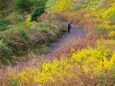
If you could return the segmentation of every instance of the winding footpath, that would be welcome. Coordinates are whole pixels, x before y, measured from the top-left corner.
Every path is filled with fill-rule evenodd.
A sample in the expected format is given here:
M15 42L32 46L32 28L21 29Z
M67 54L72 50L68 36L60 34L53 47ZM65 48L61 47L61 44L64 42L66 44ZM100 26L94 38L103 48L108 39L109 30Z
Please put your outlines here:
M39 56L36 57L38 58L34 58L25 62L26 61L19 63L16 64L18 65L10 66L9 66L3 69L3 70L5 73L9 73L9 71L12 71L10 70L15 71L19 71L25 69L27 67L31 67L35 65L35 63L39 63L41 57L43 59L45 60L47 57L50 59L52 58L53 59L55 55L54 56L54 52L57 54L61 51L62 47L70 46L71 43L75 41L73 40L76 40L84 38L86 33L85 32L82 28L82 27L75 25L72 24L71 26L72 26L70 33L66 32L62 35L63 36L58 39L58 40L51 44L50 45L49 47L50 49L49 53L40 55L40 59ZM62 25L66 27L67 29L68 23L66 22L62 22Z
M60 52L63 52L61 51L65 49L63 48L67 49L65 48L71 46L72 43L76 41L74 40L78 40L84 38L86 34L82 27L81 27L77 25L72 24L71 27L72 25L70 32L71 33L66 32L56 41L54 43L50 44L49 49L50 47L50 50L48 54L45 54L41 55L42 57L47 58L51 58L51 59L55 57L55 55L63 54ZM62 24L65 28L66 26L66 30L68 27L68 23L66 22L62 22Z
M82 27L75 25L72 24L71 27L72 25L70 32L71 33L65 32L61 38L59 38L59 40L55 42L50 45L50 52L56 51L65 45L66 45L70 46L67 44L69 44L75 40L78 39L86 37L85 36L85 32L82 28ZM68 23L64 22L63 22L62 21L62 25L64 25L67 29Z

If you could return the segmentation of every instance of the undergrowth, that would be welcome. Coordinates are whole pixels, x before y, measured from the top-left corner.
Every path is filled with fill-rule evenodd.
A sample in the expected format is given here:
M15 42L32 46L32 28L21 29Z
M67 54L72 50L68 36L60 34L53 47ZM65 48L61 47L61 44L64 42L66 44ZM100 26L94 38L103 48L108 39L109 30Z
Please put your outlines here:
M52 42L56 40L61 34L62 33L66 30L65 29L59 22L56 17L52 19L51 17L47 18L44 22L43 20L44 20L41 15L41 19L39 23L34 21L35 22L31 22L31 17L32 16L28 15L26 21L24 22L19 23L17 26L18 27L14 26L13 27L4 31L0 32L0 57L10 62L12 58L13 60L14 58L14 60L21 56L23 56L27 54L28 54L33 51L33 52L37 54L37 53L39 54L44 53L49 51L47 50L49 50L47 46ZM52 20L52 22L47 22L51 20ZM46 16L48 15L43 14ZM50 16L49 14L48 16Z

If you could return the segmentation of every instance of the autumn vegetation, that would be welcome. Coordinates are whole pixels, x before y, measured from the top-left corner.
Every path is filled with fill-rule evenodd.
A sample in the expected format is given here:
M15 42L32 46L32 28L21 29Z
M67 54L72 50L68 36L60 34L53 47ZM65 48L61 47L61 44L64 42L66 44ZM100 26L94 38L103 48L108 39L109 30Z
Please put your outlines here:
M0 82L1 86L114 86L115 84L115 1L113 0L47 0L40 0L43 7L34 2L37 0L24 0L31 3L30 7L23 7L26 9L17 9L18 0L14 6L18 12L12 12L6 8L1 10L2 15L1 15L3 19L0 19L0 53L1 61L8 63L14 62L14 60L19 60L18 56L23 55L23 56L29 52L42 53L46 52L48 48L48 45L61 35L65 30L61 23L59 21L71 22L74 24L82 26L86 32L86 37L80 40L76 39L73 43L71 43L69 47L63 48L58 58L57 55L54 55L54 59L45 61L37 62L34 65L28 66L21 70L11 70L4 74L4 71L1 67L0 74ZM4 15L4 12L9 12L9 15ZM33 11L30 9L36 9ZM14 15L14 17L11 16Z

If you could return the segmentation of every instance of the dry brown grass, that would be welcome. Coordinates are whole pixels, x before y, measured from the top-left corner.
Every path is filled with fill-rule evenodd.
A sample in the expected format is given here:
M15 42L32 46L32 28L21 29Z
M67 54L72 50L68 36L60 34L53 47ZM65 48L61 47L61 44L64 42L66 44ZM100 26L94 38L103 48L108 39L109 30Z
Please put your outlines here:
M68 21L73 23L74 24L78 24L81 20L82 18L81 13L75 12L72 13L68 12L65 12L57 14L59 18L65 21Z

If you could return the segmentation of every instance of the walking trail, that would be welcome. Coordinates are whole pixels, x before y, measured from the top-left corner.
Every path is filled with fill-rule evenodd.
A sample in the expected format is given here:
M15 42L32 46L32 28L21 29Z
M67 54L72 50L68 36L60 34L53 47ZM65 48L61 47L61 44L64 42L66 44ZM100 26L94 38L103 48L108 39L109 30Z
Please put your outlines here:
M75 41L73 40L81 39L85 37L85 32L82 28L82 27L75 25L72 24L71 27L72 25L70 32L71 33L66 32L61 36L63 37L61 37L56 41L49 46L50 50L49 53L41 55L40 57L48 58L47 57L53 58L54 54L53 56L54 53L52 52L56 52L58 55L58 53L61 49L63 47L70 46L71 43ZM4 69L5 73L7 70L7 72L11 70L12 70L16 71L21 70L27 67L28 65L29 67L33 65L34 66L36 62L39 62L40 60L39 56L38 58L36 58L29 60L25 62L26 61L16 64L18 65L10 66L9 66L5 68ZM68 23L66 22L62 22L62 26L63 24L67 29Z
M85 32L82 28L82 27L75 25L72 24L71 26L73 27L71 28L70 33L66 32L65 32L61 38L59 38L59 40L55 42L50 45L50 52L55 51L56 51L65 45L68 45L69 47L68 43L69 45L71 41L72 42L77 39L79 39L85 37ZM64 25L67 29L68 23L64 22L63 22L62 21L62 25Z

